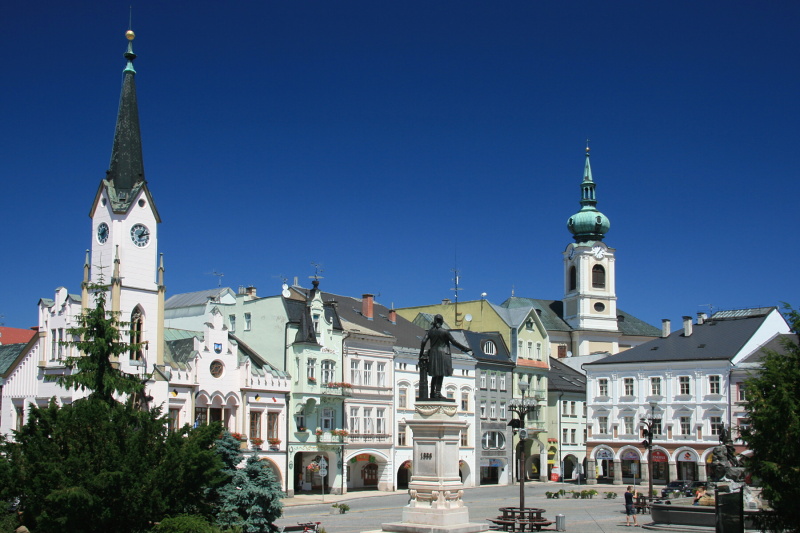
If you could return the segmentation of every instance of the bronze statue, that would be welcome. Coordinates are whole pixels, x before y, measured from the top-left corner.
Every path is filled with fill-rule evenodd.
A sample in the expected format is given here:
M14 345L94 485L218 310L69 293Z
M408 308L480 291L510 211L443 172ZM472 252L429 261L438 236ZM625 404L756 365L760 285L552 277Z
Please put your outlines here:
M441 314L436 314L432 325L422 340L419 358L420 379L419 400L449 400L440 393L444 376L451 376L453 372L452 361L450 349L451 344L466 353L472 352L469 348L458 343L453 337L450 332L443 327L444 320ZM431 375L430 390L430 395L428 395L428 375ZM430 348L426 354L425 346L430 341ZM452 399L448 401L456 401Z
M745 473L744 469L740 464L736 456L735 447L729 430L723 427L720 432L719 440L720 444L715 447L712 452L713 456L712 463L712 481L716 482L725 481L743 481Z

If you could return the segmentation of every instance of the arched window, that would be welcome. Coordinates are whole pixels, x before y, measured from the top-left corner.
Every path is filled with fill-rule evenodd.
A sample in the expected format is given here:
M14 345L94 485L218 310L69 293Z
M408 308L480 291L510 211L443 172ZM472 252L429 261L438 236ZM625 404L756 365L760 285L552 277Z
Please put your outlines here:
M606 282L605 270L603 266L599 265L595 265L592 270L592 284L593 288L605 288Z
M132 345L130 353L130 360L142 361L143 353L142 337L144 329L143 324L143 313L141 308L138 305L131 314L130 325L130 344Z
M577 283L577 277L576 268L574 265L570 267L569 272L569 290L571 291L576 289Z

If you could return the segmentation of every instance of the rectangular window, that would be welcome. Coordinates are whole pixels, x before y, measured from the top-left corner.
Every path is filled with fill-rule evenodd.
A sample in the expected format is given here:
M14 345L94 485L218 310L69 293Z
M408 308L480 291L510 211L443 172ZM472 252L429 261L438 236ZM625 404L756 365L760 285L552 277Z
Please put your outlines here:
M357 407L351 407L350 412L350 433L356 434L360 433L359 428L359 411Z
M461 410L467 412L465 411L469 411L469 393L464 391L462 391L461 396Z
M262 415L262 411L250 411L249 430L249 436L251 439L256 438L262 438L261 423Z
M58 331L58 358L59 360L63 359L64 355L64 328L59 328Z
M723 427L722 418L718 416L711 416L710 419L710 427L712 436L720 436Z
M661 396L661 377L651 377L651 395L656 396Z
M468 432L466 431L461 431L460 434L460 446L466 447L469 445L468 442Z
M51 329L51 347L50 360L56 360L57 356L58 344L56 329Z
M578 444L576 442L577 429L574 429L574 428L570 430L571 434L571 438L570 443L574 445L574 444Z
M653 421L652 425L653 433L656 435L663 435L662 430L662 422L660 418L658 418Z
M496 402L492 401L490 405L490 418L495 419L496 417L497 412L496 411Z
M577 402L573 401L571 402L570 403L570 416L572 417L576 417L576 403Z
M370 408L365 407L363 410L363 421L364 433L369 434L374 434L374 427L372 414L373 410Z
M400 446L406 446L406 427L401 425L398 430L398 438L397 445Z
M234 314L230 314L229 317L230 331L231 333L235 333L236 329L236 315Z
M315 381L316 377L315 373L316 363L316 358L307 358L307 378L312 381Z
M195 426L206 425L207 423L207 407L195 407Z
M333 429L334 425L334 420L335 412L333 408L322 408L321 429L325 431L329 431Z
M742 402L746 401L746 395L745 384L742 382L738 383L737 384L737 397L738 401Z
M480 388L485 390L487 387L487 375L486 371L481 371L480 376Z
M383 408L376 408L376 433L380 435L386 434L386 430L385 409Z
M180 422L179 418L180 414L180 408L170 408L169 411L168 432L173 433L180 429Z
M634 394L634 379L632 378L624 378L624 395L627 396L633 396Z
M537 343L536 346L536 359L540 361L542 360L542 347L541 343Z
M352 385L360 385L360 375L361 377L360 368L360 361L356 360L351 360L351 379Z
M493 390L497 390L497 384L496 373L492 372L490 376L490 389Z
M295 421L298 431L303 431L306 429L305 422L305 418L303 414L298 414L296 415L295 416Z
M501 401L500 405L500 409L499 418L503 420L505 420L507 417L506 403Z
M587 429L583 429L583 439L582 443L585 445L588 439L587 438Z
M598 381L598 395L602 397L607 397L608 395L608 380L605 378L600 378Z
M481 400L480 405L480 416L481 418L485 418L486 416L486 402L485 400Z
M528 359L532 359L533 355L533 344L530 340L527 344L527 357Z
M567 416L568 414L568 401L564 400L563 402L562 400L562 416Z
M321 364L322 371L321 376L322 380L322 384L326 384L335 381L335 362L331 360L323 360Z
M691 434L691 417L687 416L681 416L680 419L680 425L681 435L687 436Z
M455 390L451 388L448 388L446 392L446 396L448 400L453 400L451 401L455 402L454 393L455 395Z
M626 435L630 435L634 434L634 417L630 416L623 417L624 427L624 432Z
M721 380L719 375L713 375L709 377L709 394L718 395L720 394L721 386Z
M562 445L564 445L568 443L568 430L567 428L563 428L562 431Z
M244 327L245 331L250 331L251 329L251 313L244 313L245 326Z
M378 362L377 365L377 387L386 387L386 362Z
M405 387L400 387L398 395L398 404L400 408L407 408L408 402L407 403L408 395L408 389Z
M600 417L598 417L598 432L601 434L608 434L608 417L604 416Z
M280 412L267 412L267 438L280 438L280 431L279 424Z
M586 418L587 416L587 403L585 402L581 402L582 404L582 414L583 418Z
M364 361L363 380L363 386L372 386L372 361Z
M690 395L690 380L689 376L679 376L679 395Z
M501 373L499 379L499 386L501 391L505 391L507 390L506 385L506 373Z
M15 411L16 417L15 424L15 428L17 431L21 431L24 425L24 406L15 406Z

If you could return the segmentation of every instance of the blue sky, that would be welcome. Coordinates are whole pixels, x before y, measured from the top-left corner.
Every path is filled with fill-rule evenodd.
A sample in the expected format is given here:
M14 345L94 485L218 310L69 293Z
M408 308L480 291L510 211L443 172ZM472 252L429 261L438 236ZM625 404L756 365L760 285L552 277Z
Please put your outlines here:
M505 300L509 295L556 299L563 295L562 252L571 240L565 221L578 210L585 139L590 138L599 209L612 221L605 243L617 249L618 307L655 324L699 311L800 302L797 275L800 252L795 240L800 177L796 162L800 91L799 2L496 1L240 1L133 1L137 82L146 176L161 215L159 250L165 254L168 295L214 287L220 271L226 286L255 285L261 295L278 293L283 277L308 285L314 262L322 265L324 290L354 296L373 292L381 303L400 307L433 303L453 295L452 268L460 269L461 299ZM16 328L36 325L36 302L62 285L78 293L85 250L91 243L89 208L108 164L123 70L129 1L40 1L5 5L0 42L4 54L0 108L3 256L0 266L0 322Z

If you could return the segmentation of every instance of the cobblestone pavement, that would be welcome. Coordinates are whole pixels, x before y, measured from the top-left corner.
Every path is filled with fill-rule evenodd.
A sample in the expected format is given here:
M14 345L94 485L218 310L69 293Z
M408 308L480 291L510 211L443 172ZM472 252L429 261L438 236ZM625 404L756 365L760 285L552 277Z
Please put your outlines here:
M401 521L402 509L408 502L407 491L388 492L367 491L336 495L319 495L301 495L283 500L285 506L283 518L277 521L278 525L294 525L299 522L318 521L327 533L356 533L381 529L381 524ZM525 483L525 506L545 509L543 516L555 522L556 514L565 515L566 531L572 533L590 533L628 530L625 526L623 486L597 485L592 487L600 493L592 499L574 499L570 498L548 499L545 495L546 491L555 492L562 488L567 491L584 489L588 487L562 483ZM469 510L471 522L489 524L485 519L497 517L500 507L519 505L519 485L507 486L488 486L465 489L464 500ZM345 514L332 514L331 505L337 502L347 503L351 509ZM639 515L639 524L650 522L648 515ZM604 498L605 492L613 492L619 496L614 499ZM556 530L553 524L548 530Z

